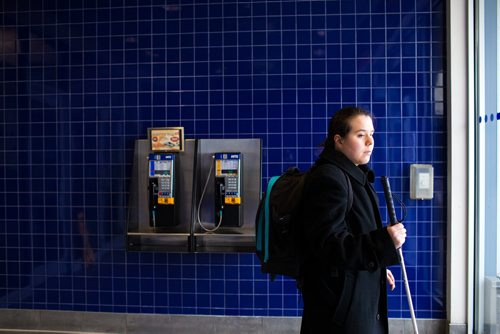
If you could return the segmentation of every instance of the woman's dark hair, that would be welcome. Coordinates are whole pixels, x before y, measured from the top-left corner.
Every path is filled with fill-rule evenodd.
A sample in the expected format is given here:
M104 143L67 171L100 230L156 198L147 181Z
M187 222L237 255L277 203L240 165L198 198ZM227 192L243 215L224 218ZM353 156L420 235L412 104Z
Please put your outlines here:
M359 107L349 106L350 107L345 107L339 110L334 114L330 120L329 124L327 137L324 142L324 147L328 149L334 149L335 147L334 136L338 134L342 138L346 136L351 130L350 120L355 117L360 115L367 116L373 119L373 115L368 111Z

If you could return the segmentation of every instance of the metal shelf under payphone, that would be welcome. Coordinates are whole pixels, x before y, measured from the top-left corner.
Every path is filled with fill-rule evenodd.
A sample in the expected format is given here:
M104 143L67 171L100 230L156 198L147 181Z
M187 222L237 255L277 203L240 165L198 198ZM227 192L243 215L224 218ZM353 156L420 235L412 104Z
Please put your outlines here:
M150 144L148 140L137 140L135 144L134 160L129 193L129 205L127 217L127 229L126 244L128 250L137 251L207 252L253 252L255 231L254 219L257 209L261 191L261 144L260 139L186 139L183 151L178 153L177 161L178 167L177 179L179 190L176 199L178 203L178 224L174 226L163 227L159 229L152 228L149 224L147 177L148 173L148 166L146 162L150 153ZM242 181L242 215L243 223L241 227L225 227L213 232L207 232L198 227L196 218L202 187L210 165L213 152L229 152L241 152L243 173ZM211 186L207 193L207 200L209 204L201 207L202 211L213 210L214 192ZM212 217L211 213L204 214Z

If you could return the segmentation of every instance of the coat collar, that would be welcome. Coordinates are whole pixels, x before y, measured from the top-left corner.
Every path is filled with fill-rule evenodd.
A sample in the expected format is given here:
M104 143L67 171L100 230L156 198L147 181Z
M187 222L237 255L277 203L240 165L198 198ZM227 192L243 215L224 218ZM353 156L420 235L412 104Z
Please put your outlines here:
M324 149L320 156L319 160L325 160L336 165L337 166L342 169L351 176L358 182L364 185L368 182L373 183L375 178L374 172L366 165L361 165L357 166L350 161L344 154L338 151L331 149Z

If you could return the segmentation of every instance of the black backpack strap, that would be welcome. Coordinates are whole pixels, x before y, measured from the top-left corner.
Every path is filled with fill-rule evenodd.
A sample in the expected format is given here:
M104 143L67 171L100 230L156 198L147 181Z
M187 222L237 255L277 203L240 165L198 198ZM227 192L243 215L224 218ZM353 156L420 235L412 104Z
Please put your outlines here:
M353 194L352 185L348 175L346 174L348 173L343 172L344 175L346 179L348 191L348 203L346 212L346 216L350 211L352 207L353 203Z

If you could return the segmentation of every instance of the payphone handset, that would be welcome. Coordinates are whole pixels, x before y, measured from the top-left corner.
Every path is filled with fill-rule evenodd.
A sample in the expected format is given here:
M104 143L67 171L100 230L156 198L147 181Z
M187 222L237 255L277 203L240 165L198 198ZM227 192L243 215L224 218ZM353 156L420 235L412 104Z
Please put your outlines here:
M172 153L153 153L148 155L148 176L149 178L148 187L150 219L150 226L154 228L159 228L177 225L176 208L176 204L175 197L176 193L175 189L176 183L175 179L176 175L175 169L176 165L176 155Z
M238 152L224 152L222 153L214 153L212 156L213 159L202 194L198 208L198 221L200 225L205 231L210 232L216 231L220 226L229 227L240 227L244 224L241 216L242 206L242 167L241 169L242 154ZM207 228L201 221L199 215L201 208L201 203L205 194L207 186L212 175L214 176L214 223L215 227L211 229Z

